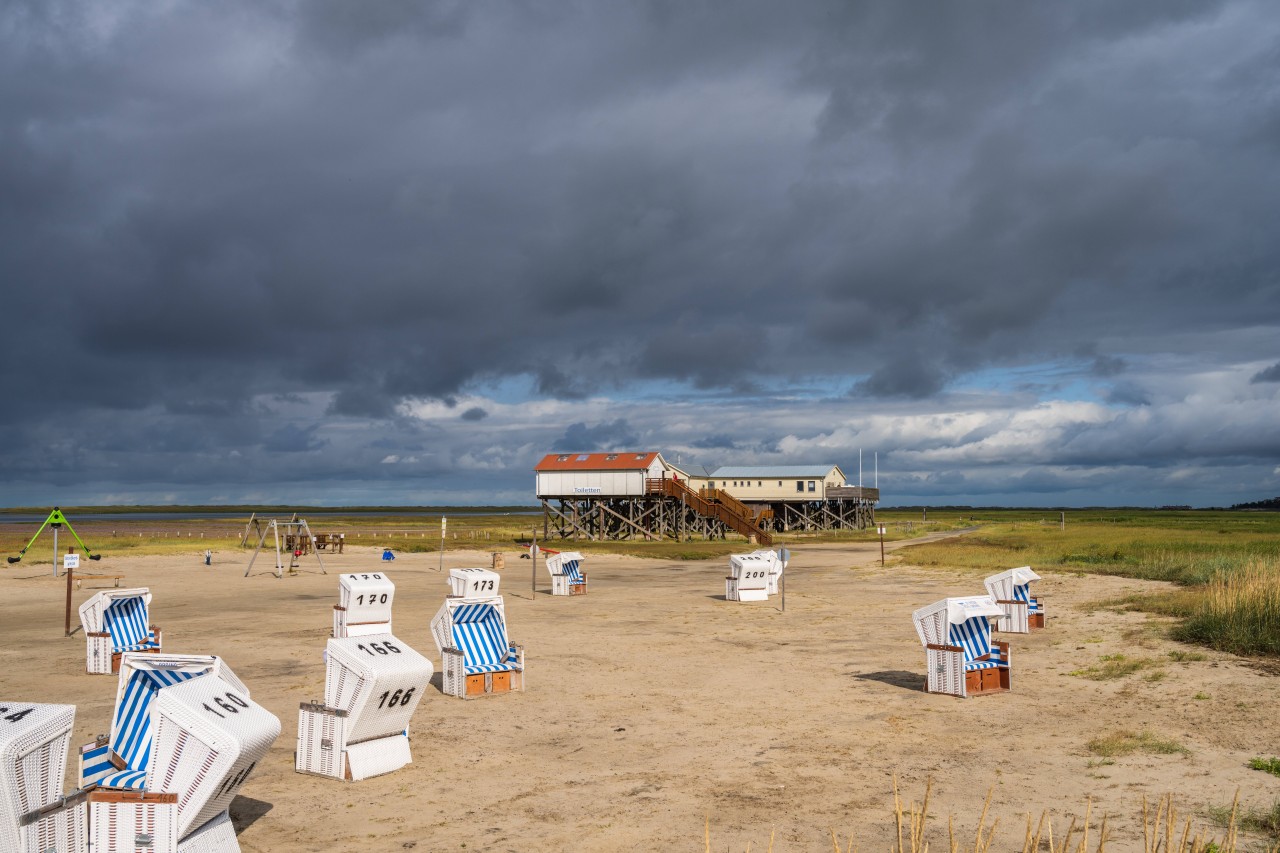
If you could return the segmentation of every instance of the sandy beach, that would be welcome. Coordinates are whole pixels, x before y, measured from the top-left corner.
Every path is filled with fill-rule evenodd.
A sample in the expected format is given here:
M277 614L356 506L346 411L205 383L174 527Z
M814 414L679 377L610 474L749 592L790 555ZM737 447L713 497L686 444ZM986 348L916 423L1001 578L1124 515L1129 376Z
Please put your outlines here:
M1163 640L1157 617L1097 607L1104 600L1162 585L1130 579L1048 573L1038 589L1048 604L1048 628L1012 638L1012 692L964 700L922 693L924 654L909 617L912 610L947 595L982 593L981 574L880 565L877 545L795 547L785 604L724 601L724 560L680 562L609 556L588 557L589 596L555 599L540 564L535 598L530 591L530 562L508 552L503 577L510 637L527 649L527 691L466 702L439 693L440 660L427 625L447 591L435 554L406 554L385 565L374 548L326 556L327 577L305 558L298 576L243 575L249 552L216 551L210 568L197 556L108 556L91 570L125 574L124 586L150 586L166 652L220 654L283 727L282 735L232 807L244 851L616 851L703 850L704 822L709 820L713 850L765 850L776 827L775 852L830 849L830 829L864 849L886 849L893 837L892 777L908 797L920 799L928 776L934 778L930 839L942 850L949 813L970 844L987 789L995 785L991 814L1002 819L994 849L1021 849L1026 814L1047 810L1061 828L1093 798L1095 819L1107 813L1113 850L1141 850L1140 800L1173 792L1186 815L1229 803L1238 788L1246 803L1267 807L1280 796L1280 779L1247 768L1249 758L1280 753L1280 681L1264 665ZM396 584L395 635L434 661L438 673L410 728L413 765L354 785L293 772L298 703L323 694L324 650L340 571L385 569ZM64 583L32 560L0 573L5 645L0 650L3 698L76 704L76 745L108 729L116 678L85 674L83 634L63 638ZM1089 739L1121 729L1146 730L1185 746L1190 754L1120 756L1105 765L1085 748ZM1097 681L1070 675L1116 653L1161 660L1160 665L1117 680ZM444 567L489 565L488 552L448 552ZM1167 654L1178 649L1204 653L1204 659L1177 663ZM72 599L76 607L94 592L88 580Z

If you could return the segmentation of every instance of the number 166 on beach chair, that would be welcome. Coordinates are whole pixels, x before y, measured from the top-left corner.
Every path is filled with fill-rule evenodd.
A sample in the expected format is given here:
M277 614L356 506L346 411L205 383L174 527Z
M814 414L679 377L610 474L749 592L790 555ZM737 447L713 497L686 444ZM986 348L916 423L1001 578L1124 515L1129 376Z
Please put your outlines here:
M149 610L152 596L148 588L104 590L94 595L78 609L87 642L86 663L90 674L109 674L119 671L120 656L127 652L142 652L157 653L162 650L160 628L150 624Z
M926 688L927 692L948 694L961 697L1008 690L1010 686L1010 656L1008 642L991 641L991 619L1001 617L1005 612L989 595L966 598L947 598L914 612L912 618L926 652L928 670Z
M326 650L327 665L324 702L300 703L295 771L351 781L357 781L396 770L412 762L406 729L434 674L432 662L389 633L329 639Z

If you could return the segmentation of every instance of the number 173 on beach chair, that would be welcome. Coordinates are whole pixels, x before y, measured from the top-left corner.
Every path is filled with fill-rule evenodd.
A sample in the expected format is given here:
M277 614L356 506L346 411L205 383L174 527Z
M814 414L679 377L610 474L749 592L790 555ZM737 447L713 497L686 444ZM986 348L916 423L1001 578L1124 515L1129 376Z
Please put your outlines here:
M152 596L148 588L104 590L95 594L78 609L87 642L86 663L90 674L110 674L118 671L121 655L127 652L141 652L158 653L162 649L160 628L150 624L149 610Z
M926 690L932 693L941 693L964 697L986 693L1006 691L1010 688L1010 655L1008 642L991 641L991 619L1001 617L1005 612L989 595L966 598L947 598L914 612L913 620L922 643L925 647L928 668Z

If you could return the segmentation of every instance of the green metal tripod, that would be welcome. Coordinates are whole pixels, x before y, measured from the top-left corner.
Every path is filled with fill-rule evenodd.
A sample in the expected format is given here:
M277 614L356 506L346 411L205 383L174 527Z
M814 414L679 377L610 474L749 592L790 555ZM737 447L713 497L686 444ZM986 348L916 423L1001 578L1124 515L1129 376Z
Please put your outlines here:
M91 560L100 560L101 555L92 553L90 548L82 541L69 522L58 507L54 507L49 515L28 543L24 546L16 557L7 557L8 564L14 564L19 562L47 526L54 529L55 543L55 563L57 555L56 539L58 528L65 526Z

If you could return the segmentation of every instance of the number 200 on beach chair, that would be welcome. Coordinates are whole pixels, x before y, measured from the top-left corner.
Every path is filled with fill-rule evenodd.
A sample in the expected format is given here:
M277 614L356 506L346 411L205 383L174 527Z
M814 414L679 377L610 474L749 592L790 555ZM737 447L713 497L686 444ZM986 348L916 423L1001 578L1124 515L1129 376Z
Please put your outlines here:
M1004 611L989 595L965 598L947 598L914 612L913 620L922 643L925 647L928 668L926 690L932 693L941 693L964 697L985 693L1005 691L1010 688L1010 656L1008 642L991 641L991 618L1003 616Z
M986 578L984 583L988 592L1003 609L1004 615L998 619L996 629L1001 632L1028 633L1031 628L1043 628L1045 615L1041 598L1030 595L1030 583L1042 579L1028 565L1006 571Z
M90 674L108 674L118 672L121 654L128 652L161 652L161 633L159 628L149 624L149 612L152 596L148 588L101 590L79 607L79 614L87 642L86 663Z
M761 553L730 555L730 575L726 576L725 599L731 601L767 601L769 596L770 576L773 569L773 553L768 551Z
M524 648L509 641L506 629L504 601L502 597L472 598L449 596L431 621L431 631L443 660L443 693L466 699L492 694L524 690Z

